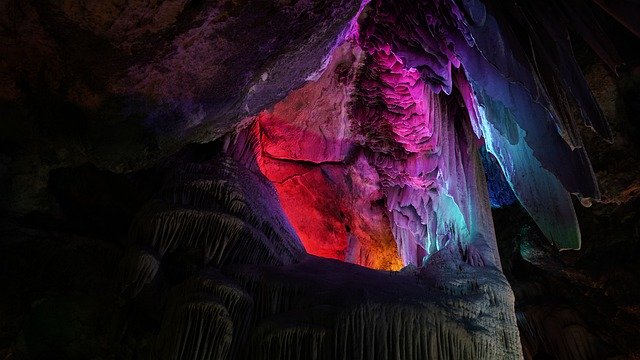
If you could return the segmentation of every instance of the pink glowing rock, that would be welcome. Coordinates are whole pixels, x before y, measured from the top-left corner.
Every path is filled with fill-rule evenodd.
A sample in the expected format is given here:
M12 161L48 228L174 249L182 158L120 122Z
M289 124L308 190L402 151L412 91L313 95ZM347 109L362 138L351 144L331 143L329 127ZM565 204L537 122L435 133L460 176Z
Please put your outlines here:
M258 118L261 130L261 142L264 154L274 158L319 163L344 161L353 149L354 145L348 118L348 104L352 90L352 85L355 74L354 64L362 55L358 48L342 45L331 55L333 59L325 71L326 76L321 76L318 80L293 92L285 99L275 105L272 111L265 111Z
M308 252L320 256L351 262L372 268L397 269L402 265L398 258L385 209L381 204L383 195L379 188L378 173L368 164L364 155L360 153L350 165L328 164L310 166L301 173L296 172L302 170L294 164L265 157L261 165L262 170L273 182L278 192L280 201L288 217ZM290 175L282 176L287 171L292 171Z
M475 166L478 160L476 139L465 111L459 111L459 97L445 95L451 92L451 85L443 84L448 91L436 93L432 85L425 82L419 71L404 64L407 58L401 59L383 43L377 43L375 38L363 42L370 56L365 61L352 111L354 129L361 145L371 150L368 158L379 174L398 250L405 264L422 264L424 258L447 246L460 246L464 249L485 249L476 251L473 262L496 265L495 248L493 237L492 223L485 221L487 209L473 209L474 196L484 201L487 192L475 189L479 178L483 177L482 169Z
M311 82L256 118L252 130L258 141L256 155L260 169L275 185L284 209L309 253L379 268L396 268L401 264L422 264L425 258L446 247L460 248L464 258L475 264L498 266L486 187L481 182L484 178L478 155L478 141L466 112L460 110L464 96L435 93L418 70L410 67L384 44L366 51L367 56L352 42L338 48L324 74L316 82Z
M371 64L394 74L400 74L413 68L419 72L421 80L431 92L449 94L459 98L466 108L468 119L458 120L470 124L474 137L482 140L491 154L496 157L517 198L532 216L549 239L562 249L580 247L580 235L570 195L575 194L587 203L600 196L594 174L581 141L576 122L581 120L605 138L610 140L610 130L574 59L568 34L576 32L614 69L620 62L610 42L602 32L598 32L597 18L589 6L575 2L503 4L479 1L454 2L449 0L414 1L401 0L393 2L375 1L369 16L362 21L359 42L372 57ZM443 148L440 158L445 160L437 166L445 181L438 186L451 196L467 224L470 219L465 203L465 182L474 183L467 160L454 150L456 142L471 138L459 132L462 128L457 124L452 128L460 134L456 139L444 138L437 141ZM420 115L420 105L412 108L402 101L403 91L392 85L400 77L385 75L365 78L361 84L363 104L379 104L371 93L381 94L384 104L392 114L397 107ZM369 135L369 143L381 150L381 143L396 159L402 152L381 140ZM378 124L380 138L385 139L399 127ZM354 116L373 119L372 111L362 107ZM395 54L404 65L404 69L392 63L391 54ZM391 124L398 115L378 116ZM415 86L412 77L404 75L404 82L411 87ZM444 119L449 118L441 110L435 110ZM405 218L413 215L403 209ZM439 132L445 137L450 136L447 131Z
M258 141L255 154L260 170L273 182L284 210L308 252L315 255L343 260L374 268L398 270L402 265L396 247L383 198L384 194L380 189L380 178L375 168L370 165L363 151L357 147L357 138L354 134L349 111L358 64L361 60L362 52L354 43L346 43L337 48L323 75L291 94L270 111L264 111L253 120L255 124L238 134L238 139L246 137L245 133L251 133Z

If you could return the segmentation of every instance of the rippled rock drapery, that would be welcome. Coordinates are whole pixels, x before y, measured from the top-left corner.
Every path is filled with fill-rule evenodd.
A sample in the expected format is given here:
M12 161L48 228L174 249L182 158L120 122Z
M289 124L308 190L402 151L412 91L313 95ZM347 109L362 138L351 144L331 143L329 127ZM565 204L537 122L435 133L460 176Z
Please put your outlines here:
M252 293L256 292L263 305L255 310L255 317L268 319L252 341L256 349L279 349L274 355L254 354L261 359L273 358L277 353L287 359L311 358L324 359L427 359L520 358L519 336L512 329L514 318L510 311L511 293L501 273L496 268L474 267L460 261L457 254L449 256L442 253L434 265L421 271L411 270L390 273L377 271L333 260L311 257L294 266L271 268L256 266L237 266L232 271ZM300 343L306 345L297 347L291 345Z
M483 172L479 162L478 146L471 130L466 113L460 111L460 98L442 93L436 93L424 82L416 68L407 69L401 59L388 49L377 49L373 48L370 63L365 64L361 80L362 87L354 104L354 122L361 130L363 146L371 149L370 160L379 173L397 244L405 264L421 264L424 258L447 246L460 247L469 255L468 260L473 263L499 266Z
M166 181L156 196L168 203L157 211L157 200L142 208L130 231L131 250L121 264L123 290L137 301L153 302L162 312L159 332L147 350L152 357L167 359L234 359L238 358L319 359L468 359L519 358L521 351L513 307L513 294L500 270L490 264L470 264L459 247L449 247L435 254L423 269L407 268L399 272L380 271L306 254L279 207L275 191L259 171L254 132L230 135L211 149L187 152L165 165ZM192 159L198 153L221 152L203 159ZM224 192L210 183L222 182ZM186 191L183 184L199 185Z
M133 222L129 236L133 246L129 253L138 254L125 258L123 266L123 289L136 296L145 285L153 281L162 258L176 251L191 253L198 262L220 268L233 263L252 263L276 265L286 265L296 262L305 253L296 234L285 219L271 186L265 179L261 179L231 157L221 157L209 164L197 164L181 163L170 165L170 172L160 194L160 199L151 202L141 210Z

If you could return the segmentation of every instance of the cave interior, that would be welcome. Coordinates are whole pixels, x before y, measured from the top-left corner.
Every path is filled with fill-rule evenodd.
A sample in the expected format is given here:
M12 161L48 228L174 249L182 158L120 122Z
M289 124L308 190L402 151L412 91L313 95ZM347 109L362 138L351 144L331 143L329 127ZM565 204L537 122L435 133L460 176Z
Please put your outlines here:
M317 359L640 359L640 86L640 4L635 0L150 0L0 0L0 359L194 359Z

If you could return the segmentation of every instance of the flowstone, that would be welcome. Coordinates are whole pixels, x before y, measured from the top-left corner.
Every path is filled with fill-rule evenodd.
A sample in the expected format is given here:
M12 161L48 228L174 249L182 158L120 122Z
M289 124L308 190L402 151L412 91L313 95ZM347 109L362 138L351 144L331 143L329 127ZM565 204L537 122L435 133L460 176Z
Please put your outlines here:
M181 161L168 162L166 169L166 184L157 196L169 204L158 207L158 199L142 210L131 231L132 248L123 262L124 287L131 295L148 299L149 294L160 294L155 300L162 313L158 336L148 351L150 358L177 359L515 359L522 357L513 305L514 297L500 269L488 263L474 263L462 246L451 246L434 253L423 268L409 267L397 272L377 270L306 254L278 204L275 191L259 172L248 170L238 159L246 158L234 146L237 137L225 146L227 156L218 155L197 164L187 165ZM176 177L194 185L195 192L176 191ZM224 192L212 184L226 183Z

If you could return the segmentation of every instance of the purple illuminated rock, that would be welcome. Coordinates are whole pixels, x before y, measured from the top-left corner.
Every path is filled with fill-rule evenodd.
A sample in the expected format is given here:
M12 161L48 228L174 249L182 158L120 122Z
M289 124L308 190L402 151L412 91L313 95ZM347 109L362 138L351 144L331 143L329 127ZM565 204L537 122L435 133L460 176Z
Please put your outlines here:
M570 0L552 4L530 3L519 6L509 3L500 8L492 2L435 0L414 2L373 2L367 18L363 20L360 41L372 53L377 49L391 51L401 58L406 67L419 70L423 81L435 92L451 93L455 88L461 94L475 135L486 142L488 151L496 157L516 195L548 237L561 248L580 248L580 235L569 193L573 193L582 198L598 200L600 196L594 174L577 131L577 121L581 119L605 138L611 138L610 130L573 57L567 37L570 29L578 32L614 68L621 63L613 50L606 36L593 31L584 24L595 19L591 8L583 5L572 7ZM531 40L523 43L522 38Z

